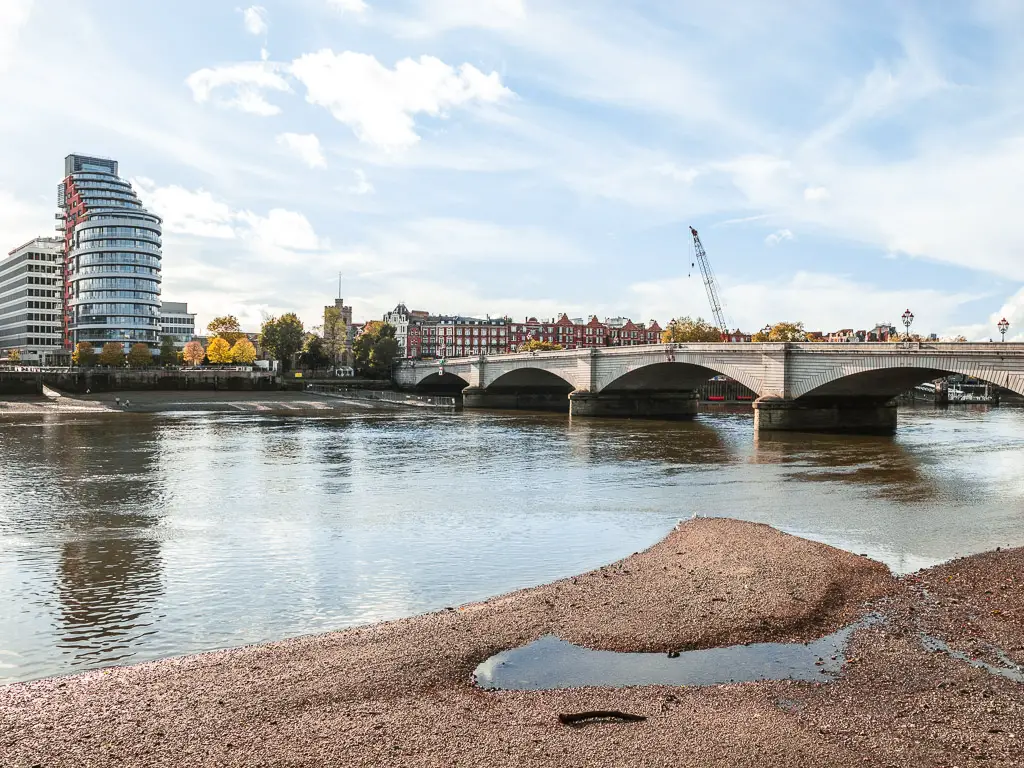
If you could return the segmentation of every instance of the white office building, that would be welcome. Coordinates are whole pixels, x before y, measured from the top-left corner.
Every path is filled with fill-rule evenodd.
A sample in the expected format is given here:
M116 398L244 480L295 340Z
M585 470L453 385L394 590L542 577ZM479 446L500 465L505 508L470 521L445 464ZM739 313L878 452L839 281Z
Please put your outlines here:
M162 301L160 315L160 338L162 343L163 338L169 336L174 340L174 346L177 351L182 351L186 343L196 338L195 318L197 314L188 312L187 302L176 302Z
M40 237L14 249L0 263L0 358L8 357L12 350L17 350L23 363L44 365L57 362L56 358L67 355L62 344L63 334L61 304L63 239Z

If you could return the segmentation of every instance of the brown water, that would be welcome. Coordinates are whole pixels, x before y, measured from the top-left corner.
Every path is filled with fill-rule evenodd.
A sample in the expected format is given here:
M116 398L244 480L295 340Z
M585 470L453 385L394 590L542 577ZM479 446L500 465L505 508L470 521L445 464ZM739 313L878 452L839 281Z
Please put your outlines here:
M732 516L755 520L880 559L901 572L999 546L1024 546L1024 410L975 408L903 411L896 439L794 435L755 439L749 409L719 410L688 423L588 420L542 415L343 410L321 418L222 414L0 415L0 683L311 633L440 608L581 572L657 542L680 519L696 514Z

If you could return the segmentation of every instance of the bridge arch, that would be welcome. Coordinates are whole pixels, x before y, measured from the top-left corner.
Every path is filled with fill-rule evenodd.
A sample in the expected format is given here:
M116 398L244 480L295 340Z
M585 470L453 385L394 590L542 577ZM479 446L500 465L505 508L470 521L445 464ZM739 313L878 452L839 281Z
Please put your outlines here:
M561 392L567 394L577 388L575 384L557 373L540 367L519 367L496 376L485 384L485 388L491 392L519 390Z
M699 363L694 360L687 360L689 356L681 355L670 361L665 360L647 363L622 372L616 371L604 377L605 381L598 389L602 392L659 391L694 391L716 376L724 375L745 386L757 395L761 394L762 382L760 377L741 367L703 358Z
M1024 395L1024 373L1014 372L967 360L958 360L935 356L916 357L906 356L897 358L884 358L877 361L871 360L849 361L833 365L806 377L798 377L791 387L790 395L793 399L808 398L854 398L885 402L922 383L954 374L966 375Z
M438 370L430 371L416 383L415 388L416 392L433 393L446 393L450 394L461 393L470 383L459 375L446 371L442 376Z

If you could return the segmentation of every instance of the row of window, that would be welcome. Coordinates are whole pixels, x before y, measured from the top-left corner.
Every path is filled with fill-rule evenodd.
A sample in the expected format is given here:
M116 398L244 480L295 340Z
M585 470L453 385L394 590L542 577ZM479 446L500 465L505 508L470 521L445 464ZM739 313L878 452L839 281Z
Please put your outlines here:
M122 326L133 327L158 326L159 324L156 318L140 316L114 316L92 315L81 315L76 318L75 323L76 327L91 325Z
M55 298L59 296L58 292L54 290L33 289L29 288L28 291L28 296L47 297L53 297Z
M161 271L157 268L141 266L127 265L111 265L100 265L80 267L75 271L75 275L88 274L96 274L111 273L130 274L159 275Z
M111 237L115 236L128 237L140 237L159 240L160 232L155 228L148 228L119 225L105 225L93 226L91 222L80 229L79 234L82 240L92 240L101 237Z
M57 302L50 302L32 301L28 301L28 308L39 309L57 309L58 307Z
M165 324L179 324L183 325L194 326L194 318L188 317L175 317L170 316L166 317L161 317L161 322Z
M29 313L28 314L26 319L30 321L50 321L55 322L60 319L59 315L55 314Z
M138 250L160 253L162 248L157 244L140 240L136 240L97 238L99 239L92 239L80 240L76 247L76 251L93 250L99 250L110 251L122 248L130 248Z
M83 329L74 333L78 341L101 342L110 340L131 341L137 341L157 343L159 339L157 331L151 331L131 329Z
M60 342L60 337L49 338L37 337L28 337L26 340L26 345L31 346L57 346Z
M160 258L144 254L128 252L105 251L100 253L81 254L78 258L78 268L106 264L137 264L158 268L162 265Z
M126 303L81 303L75 306L75 311L82 315L117 314L145 315L155 317L159 314L159 307L149 305Z
M155 291L150 291L106 290L82 290L76 293L75 298L80 301L104 300L117 299L136 299L141 301L150 302L158 301L157 296Z
M54 273L58 272L58 268L59 267L45 264L37 264L29 263L27 266L27 271L31 272Z
M56 327L32 325L24 326L27 333L51 333L55 334L60 332L60 328Z
M76 296L79 291L93 291L103 289L146 291L150 291L154 293L159 293L159 281L139 278L103 278L85 278L76 282Z

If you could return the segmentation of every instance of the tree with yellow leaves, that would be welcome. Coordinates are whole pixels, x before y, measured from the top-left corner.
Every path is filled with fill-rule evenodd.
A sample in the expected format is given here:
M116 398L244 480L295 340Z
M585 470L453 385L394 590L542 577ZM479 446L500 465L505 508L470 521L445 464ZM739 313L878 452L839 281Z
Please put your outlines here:
M235 363L247 365L251 365L256 360L256 351L255 347L247 337L243 336L236 341L230 351L231 360Z
M803 322L779 322L772 326L767 334L761 330L752 337L752 341L757 342L799 342L806 341L807 337L804 327Z
M661 343L683 343L720 342L723 334L719 328L707 322L703 318L699 317L695 320L688 316L671 320L666 328L662 333Z
M231 350L231 346L225 338L218 336L210 341L206 351L206 356L211 364L223 364L232 362Z
M88 367L94 365L96 358L96 353L92 344L88 342L83 341L77 343L72 358L74 364L83 367Z
M184 346L183 353L183 357L184 361L189 363L194 366L201 365L207 353L199 341L194 340L189 342Z
M531 339L523 343L518 347L517 352L559 351L563 349L562 345L552 342L535 339Z
M128 364L132 367L147 367L153 363L153 356L149 347L144 343L135 343L130 349L127 358Z

